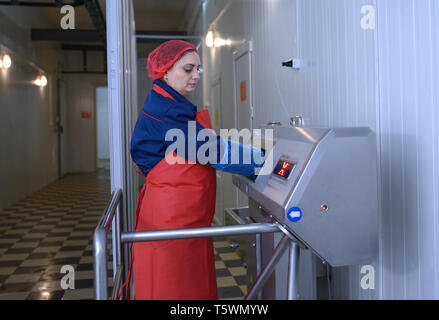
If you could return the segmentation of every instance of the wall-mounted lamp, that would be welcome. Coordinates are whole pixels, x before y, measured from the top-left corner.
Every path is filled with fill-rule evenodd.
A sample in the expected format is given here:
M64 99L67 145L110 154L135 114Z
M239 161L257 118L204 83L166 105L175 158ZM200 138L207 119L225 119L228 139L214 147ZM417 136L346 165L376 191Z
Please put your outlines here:
M226 45L231 45L231 40L227 39L228 40L220 38L215 38L214 42L214 46L216 47L220 47Z
M213 31L212 32L211 30L207 32L205 39L206 46L210 48L215 47L220 47L226 45L231 45L232 43L232 41L228 39L223 39L215 35Z
M205 42L207 47L212 48L214 45L214 36L213 31L208 31L207 35L206 33Z
M5 69L9 69L11 67L12 63L11 57L9 55L5 54L0 59L0 68Z
M48 81L46 77L46 76L43 75L43 76L38 77L34 82L34 84L41 87L45 87L47 85Z

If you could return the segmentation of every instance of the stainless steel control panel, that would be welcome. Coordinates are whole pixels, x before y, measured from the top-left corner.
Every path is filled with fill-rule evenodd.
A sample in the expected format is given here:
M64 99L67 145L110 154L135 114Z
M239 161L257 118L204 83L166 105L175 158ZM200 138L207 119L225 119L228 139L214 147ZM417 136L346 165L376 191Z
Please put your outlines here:
M376 144L375 135L369 128L336 128L271 127L263 129L272 129L274 146L268 154L261 174L255 180L240 176L233 176L234 184L260 206L262 211L269 214L289 231L306 247L332 266L341 266L358 264L370 261L376 254L378 249Z

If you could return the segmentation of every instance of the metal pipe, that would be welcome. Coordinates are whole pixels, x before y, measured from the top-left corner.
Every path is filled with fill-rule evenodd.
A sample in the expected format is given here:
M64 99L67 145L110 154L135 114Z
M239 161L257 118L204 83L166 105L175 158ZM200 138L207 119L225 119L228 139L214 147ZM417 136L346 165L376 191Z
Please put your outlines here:
M298 274L299 258L300 248L295 241L290 241L289 256L288 279L287 300L296 300L299 298L298 285Z
M261 290L279 261L281 257L288 245L291 240L285 235L284 235L275 249L272 256L251 288L245 298L245 300L253 300L258 292Z
M115 276L113 284L113 290L111 300L116 300L119 294L122 282L123 270L123 265L119 265L117 268L116 276Z
M94 294L95 300L107 300L107 286L108 288L107 279L107 249L106 251L107 243L106 234L105 229L97 228L95 231L93 242L94 268Z
M256 266L257 274L260 274L262 270L262 234L258 233L255 238L256 252Z
M99 1L95 0L85 0L85 6L89 14L89 16L93 23L101 41L105 43L106 43L106 23L102 10L100 6Z
M95 230L93 240L94 273L94 295L96 300L107 300L108 296L107 290L108 286L107 273L107 262L108 258L107 249L107 235L112 222L115 211L121 199L122 191L119 189L113 193L104 213Z
M255 274L259 275L262 271L263 264L262 261L262 234L258 233L255 238L256 246L256 269L257 273ZM258 294L258 300L262 300L262 291L260 290Z
M263 223L256 223L254 224L229 226L207 227L182 229L164 230L146 231L131 233L122 233L121 238L122 242L143 242L148 241L171 240L182 239L197 238L221 236L232 235L240 235L260 233L265 233L280 232L277 224Z
M113 278L117 277L116 276L116 266L119 266L122 262L121 256L122 250L122 244L120 240L121 236L121 222L120 224L122 213L122 207L119 202L119 204L115 213L115 217L113 220L112 233L113 237L112 241L113 249Z
M121 197L122 191L119 189L114 192L113 192L110 200L104 212L104 214L98 224L97 228L104 229L108 231L110 226L116 209Z

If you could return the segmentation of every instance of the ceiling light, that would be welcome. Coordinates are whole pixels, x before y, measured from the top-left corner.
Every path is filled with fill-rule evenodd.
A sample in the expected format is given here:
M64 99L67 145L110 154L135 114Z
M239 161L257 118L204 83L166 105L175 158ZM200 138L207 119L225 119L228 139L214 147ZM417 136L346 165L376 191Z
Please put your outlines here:
M42 75L40 79L41 79L41 86L43 86L43 87L47 85L48 81L46 77L47 76Z
M42 75L43 76L39 76L34 82L34 84L41 87L45 87L47 85L48 81L46 76Z
M3 67L3 68L7 69L11 67L12 63L11 59L9 55L5 54L3 57L2 61Z
M212 48L214 44L214 36L212 31L208 31L208 33L206 35L205 42L207 47Z
M224 39L220 38L215 38L214 42L214 46L217 47L223 46L227 43L226 42Z
M214 39L214 47L218 47L225 46L225 45L230 46L232 43L233 42L229 39L223 39L218 37Z

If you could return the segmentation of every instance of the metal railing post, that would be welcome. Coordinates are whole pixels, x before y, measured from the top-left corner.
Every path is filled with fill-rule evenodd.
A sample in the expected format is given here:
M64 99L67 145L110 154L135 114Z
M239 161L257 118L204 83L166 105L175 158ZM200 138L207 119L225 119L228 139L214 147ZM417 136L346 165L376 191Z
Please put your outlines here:
M95 300L107 300L107 246L107 242L105 229L97 229L95 232L93 245L94 249L94 278Z
M299 298L298 295L299 294L298 289L298 273L299 261L300 249L299 245L295 242L291 240L290 242L289 255L288 281L287 298L289 300L295 300Z
M240 225L191 228L168 230L158 230L127 233L122 233L120 224L122 212L120 201L122 193L119 189L113 194L104 214L95 230L93 243L94 257L94 278L95 300L108 300L108 289L107 266L108 259L107 246L107 236L111 225L113 229L113 273L114 285L111 299L117 299L119 293L123 275L124 267L122 260L122 247L123 243L184 239L200 238L231 235L237 235L256 234L257 241L261 242L261 234L265 233L284 232L278 223L256 223ZM254 285L246 297L246 299L252 299L261 289L276 265L287 246L290 240L288 236L284 235L274 252L272 257L260 274ZM260 271L261 265L261 258L259 254L258 259L258 272ZM293 281L292 277L289 281Z
M290 239L285 235L284 235L275 249L272 256L251 288L248 293L245 297L245 300L250 300L254 299L257 293L261 290L279 261L282 255L288 246Z
M116 277L117 267L118 266L122 263L122 250L121 245L122 247L121 238L121 225L122 207L121 202L120 200L115 214L115 216L113 222L112 228L113 240L112 238L113 248L113 275L114 279Z
M121 253L120 248L121 244L120 237L120 210L118 209L122 193L123 192L119 189L112 193L111 198L100 221L94 232L93 245L94 269L94 295L96 300L108 300L108 284L107 265L108 261L107 244L107 238L110 227L113 226L113 239L113 252L114 260L116 264L112 266L115 271L113 279L116 280L117 270L121 264ZM117 209L116 219L112 221ZM115 280L114 286L117 287L117 284Z
M120 291L123 278L123 273L124 269L122 264L119 264L117 268L116 274L114 278L114 286L111 299L115 301L118 297Z

